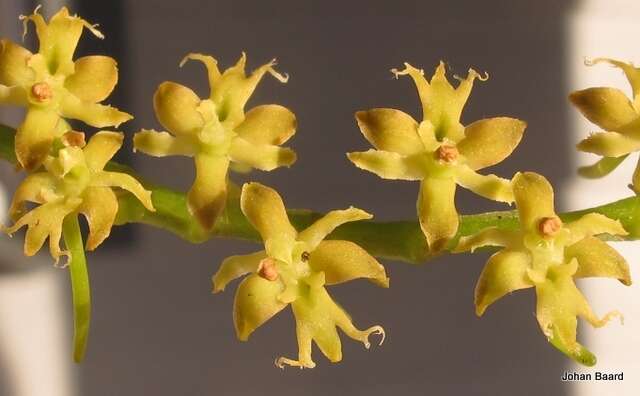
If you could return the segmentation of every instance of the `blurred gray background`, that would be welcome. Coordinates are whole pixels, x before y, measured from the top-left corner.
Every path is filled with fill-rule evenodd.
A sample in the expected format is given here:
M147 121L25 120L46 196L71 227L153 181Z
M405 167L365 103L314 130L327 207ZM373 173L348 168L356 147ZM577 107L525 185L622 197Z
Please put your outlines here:
M565 23L572 1L317 1L113 1L105 2L74 2L71 10L100 25L107 38L103 42L85 34L80 54L115 54L119 62L121 81L111 102L137 116L121 128L129 137L140 128L159 128L150 100L157 85L166 80L181 82L204 96L208 89L204 67L192 62L178 69L180 58L192 51L213 54L224 68L235 63L242 50L247 51L250 70L277 56L280 70L292 75L286 86L266 76L248 106L276 102L294 110L300 127L290 143L300 157L294 168L233 178L237 182L257 179L279 190L289 207L326 210L354 205L371 212L380 220L414 218L418 183L381 181L377 176L358 170L347 161L344 152L369 148L353 120L354 111L375 107L394 107L419 117L419 100L409 78L393 79L389 69L409 62L431 73L441 58L454 74L465 75L469 67L491 74L488 82L477 82L462 118L465 124L484 117L507 115L528 121L524 139L512 157L490 171L509 178L517 169L543 172L556 186L573 174L567 156L574 146L567 134L568 94L565 72ZM89 257L94 309L87 361L70 369L81 395L348 395L357 394L530 395L566 393L559 376L570 362L547 343L535 323L533 292L519 292L499 302L480 319L474 315L473 289L486 257L482 255L446 257L417 266L385 260L392 287L386 291L363 281L335 287L330 292L352 315L359 328L381 323L388 332L385 345L368 350L343 337L344 360L334 366L316 350L314 370L276 369L272 361L279 355L295 356L297 351L292 315L288 309L259 329L246 344L235 339L231 315L234 287L220 295L211 295L210 277L225 256L255 251L259 245L231 240L214 240L195 247L161 230L135 226L122 231ZM129 154L122 157L149 179L185 190L193 178L192 162L185 158L156 159ZM19 41L19 23L14 16L28 11L34 4L2 0L1 35ZM465 214L501 207L459 190L458 207ZM15 177L7 165L0 165L3 180L10 185ZM55 277L67 287L67 273L55 270ZM70 307L70 291L63 287L62 304ZM23 265L49 266L47 259Z

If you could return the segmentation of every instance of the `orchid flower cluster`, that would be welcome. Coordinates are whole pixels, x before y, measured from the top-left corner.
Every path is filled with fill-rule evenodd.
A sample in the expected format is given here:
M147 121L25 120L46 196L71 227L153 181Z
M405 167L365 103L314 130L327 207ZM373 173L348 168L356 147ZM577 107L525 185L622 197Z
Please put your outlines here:
M209 83L209 96L201 99L192 89L175 82L162 82L153 96L154 113L165 131L142 129L133 136L134 149L153 157L182 156L193 158L195 178L185 198L166 198L158 187L139 181L132 171L110 161L123 144L124 133L102 129L87 140L84 133L72 129L69 120L78 120L95 128L116 128L133 117L104 103L119 80L116 60L106 56L73 57L83 30L103 39L96 27L63 8L47 21L38 11L22 18L26 35L28 24L34 23L40 46L36 54L9 40L0 40L0 104L25 107L25 117L13 136L16 166L28 173L15 192L9 213L14 223L1 229L10 235L25 227L24 252L28 257L37 253L48 239L50 254L56 262L65 255L71 270L76 324L76 359L81 360L87 340L89 292L84 250L94 250L108 237L113 225L136 220L157 226L184 205L185 221L209 236L232 223L245 223L260 236L265 248L254 253L226 258L213 277L213 292L222 292L234 279L243 278L236 289L233 317L237 337L243 341L272 317L289 306L295 316L298 358L277 357L275 365L313 368L312 343L333 363L342 360L341 342L337 329L369 348L372 333L384 340L385 332L379 324L360 331L347 313L331 296L326 287L361 278L386 288L390 281L382 264L358 242L367 240L338 232L353 223L375 225L370 214L354 207L331 211L302 225L275 190L256 182L245 183L240 190L229 180L229 170L245 173L254 169L269 171L295 164L296 152L282 146L297 132L295 113L275 103L244 109L262 78L269 75L286 84L288 76L275 70L275 59L246 74L247 56L243 53L235 65L221 71L215 57L190 52L179 65L198 60L205 68ZM584 365L595 365L596 357L576 340L578 316L598 328L619 314L616 310L598 318L576 286L575 278L606 277L630 286L632 280L626 260L598 236L625 238L628 232L620 221L592 211L566 222L554 210L554 189L542 175L525 171L508 178L478 172L506 159L520 143L527 123L515 118L500 116L463 124L460 118L475 82L488 79L472 69L453 86L442 61L429 79L422 70L405 63L403 70L391 70L396 77L409 76L415 84L422 110L420 122L399 109L379 108L356 112L355 118L362 133L375 149L346 154L353 165L386 179L420 181L416 208L422 254L467 253L484 246L501 247L489 259L475 287L476 315L483 315L487 307L513 291L534 287L537 296L536 315L541 332L554 347ZM604 156L598 163L579 172L588 177L603 177L634 151L640 151L640 69L613 59L596 59L594 63L607 62L622 69L633 87L633 100L614 88L592 88L574 93L569 97L581 112L605 131L593 134L578 145L578 149ZM517 206L517 227L486 226L464 234L454 197L458 185L484 198ZM132 201L142 207L140 216L128 220L124 201ZM89 230L84 248L77 216L85 216ZM640 170L636 169L631 188L640 192Z

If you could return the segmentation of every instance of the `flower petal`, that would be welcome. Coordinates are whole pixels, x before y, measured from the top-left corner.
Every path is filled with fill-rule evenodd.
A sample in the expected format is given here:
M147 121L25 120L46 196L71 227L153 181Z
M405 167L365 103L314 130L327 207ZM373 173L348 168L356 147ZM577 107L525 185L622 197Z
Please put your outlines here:
M570 232L570 239L571 243L575 243L587 237L603 234L609 234L615 236L623 236L629 234L618 220L614 220L604 215L597 213L588 213L577 220L565 224L565 226Z
M0 84L0 104L4 105L19 106L26 107L29 103L28 96L25 90L22 86L12 86L8 87Z
M358 111L355 116L359 127L366 139L376 148L380 150L393 152L404 155L409 155L424 151L424 147L417 132L418 128L418 123L409 115L399 110L384 108L378 108L365 111Z
M214 227L215 223L226 204L227 190L227 181L228 159L221 156L199 154L194 157L196 172L196 176L192 186L188 193L187 197L189 210L206 230L210 230Z
M353 152L347 153L348 159L359 168L376 174L384 179L401 180L420 180L424 177L424 173L420 167L413 161L409 158L397 153L393 152L374 150L369 150L365 152Z
M188 60L195 60L199 61L203 63L207 70L210 88L214 86L220 78L221 76L217 63L218 63L216 59L211 56L206 55L199 53L189 53L182 59L180 63L180 67L184 66Z
M358 208L351 207L344 210L335 210L331 211L316 221L304 230L299 233L298 240L306 242L311 251L315 249L318 245L324 239L336 228L345 223L349 222L370 219L374 216Z
M218 114L220 121L235 127L241 123L244 117L244 106L252 94L265 73L269 73L282 83L287 82L288 76L280 74L272 67L276 64L274 60L258 68L248 78L245 74L246 55L243 53L237 64L226 70L211 88L211 98L218 107Z
M296 154L293 150L274 145L264 144L255 144L238 136L232 140L229 152L229 156L232 161L265 171L269 171L284 166L289 167L295 162L297 158Z
M215 293L223 291L228 283L236 279L249 273L255 273L259 269L260 261L267 257L265 251L260 251L258 252L246 255L239 255L228 257L224 260L218 270L212 278L213 286L213 292Z
M353 242L338 240L321 241L318 246L310 253L309 264L313 271L324 272L326 285L331 285L338 284L360 278L366 278L383 287L389 287L389 279L386 274L384 267L372 256L365 250Z
M517 290L528 288L534 286L528 277L527 272L531 265L531 258L529 254L522 250L516 250L504 249L495 254L490 257L479 278L475 290L475 298L476 314L481 317L488 306L504 296Z
M22 167L29 171L37 169L49 152L54 138L59 134L57 130L57 125L60 119L55 112L37 108L30 108L27 112L24 121L17 129L15 139L15 144L16 156Z
M288 305L279 301L277 297L284 289L283 283L279 280L269 281L255 274L252 274L245 278L238 287L234 302L233 318L237 337L242 341L246 341L255 330L264 323Z
M152 212L155 211L151 197L152 192L147 190L132 176L124 173L102 171L96 172L92 180L91 187L117 187L130 192L132 194L141 202L146 209Z
M51 17L47 25L42 15L37 13L38 9L32 15L26 16L21 16L26 29L26 25L28 21L32 21L35 25L40 45L39 52L45 56L51 74L60 74L67 75L73 71L73 62L72 58L83 30L83 28L86 28L99 38L105 38L101 33L86 21L76 16L70 16L67 7L62 7L58 13Z
M56 183L56 179L48 173L41 172L29 175L23 180L17 188L14 194L9 211L10 218L15 221L27 212L26 202L41 204L60 198L55 193Z
M573 92L568 98L588 120L606 130L614 130L628 123L639 116L638 115L631 102L623 92L616 88L597 87Z
M89 233L86 244L86 250L91 251L98 247L110 234L111 229L114 223L118 209L118 202L115 194L110 187L90 187L85 190L82 203L78 211L86 217L89 228Z
M587 138L581 141L577 146L578 150L592 153L608 157L617 157L625 155L635 151L640 150L640 139L630 136L615 132L601 132L592 134Z
M121 124L134 118L130 114L120 111L116 108L109 106L83 101L77 97L69 94L63 97L60 106L61 115L66 118L79 120L89 125L97 128L110 127L117 127Z
M297 127L297 122L294 114L291 110L279 105L272 104L270 105L263 105L255 107L246 113L244 121L235 128L235 132L242 138L252 143L257 144L280 145L286 142L290 137L294 135Z
M628 155L624 155L617 157L605 157L593 164L593 165L581 167L578 170L579 175L586 178L592 179L604 177L610 173L614 170L626 159Z
M29 51L21 46L9 40L3 39L0 42L0 84L8 86L22 85L26 85L34 79L34 72L28 67L27 62L33 54Z
M159 85L154 95L154 107L156 116L161 124L172 133L176 135L193 135L199 132L204 126L204 120L202 114L197 110L201 100L191 89L179 84L170 81L166 81Z
M458 214L455 205L455 197L456 183L454 179L450 178L437 179L435 178L429 178L421 182L419 195L417 203L417 208L420 225L431 251L438 251L444 248L448 242L456 233L458 228L459 220Z
M514 201L514 197L511 182L492 174L488 175L481 175L464 164L456 168L456 182L461 186L472 191L477 194L488 199L500 202L510 203Z
M498 117L476 121L465 128L465 138L460 141L456 146L460 153L466 160L466 164L474 170L480 169L497 164L509 156L519 143L526 127L526 122L517 119L506 117Z
M291 262L292 246L297 237L297 232L289 221L283 201L276 191L259 183L253 182L243 184L240 202L242 211L247 219L260 234L265 244L266 249L269 256L285 262Z
M474 80L481 76L471 68L466 79L460 79L460 83L456 89L450 84L446 77L445 63L440 62L430 82L426 81L421 70L416 69L406 63L404 71L393 71L397 75L410 75L413 79L418 90L423 109L423 119L433 122L436 137L441 141L445 138L454 142L458 142L464 137L463 128L459 121L462 111L472 89Z
M469 236L461 237L455 249L452 249L452 253L473 252L478 248L488 246L495 246L512 248L519 248L521 245L521 239L517 232L507 230L503 230L496 227L490 227L484 229L477 233Z
M57 263L60 256L66 254L60 248L59 244L62 232L62 223L66 215L75 210L80 203L80 200L59 200L44 204L30 211L18 219L11 227L4 229L5 233L12 234L22 227L27 226L27 231L25 236L24 253L27 256L33 256L39 251L47 238L49 238L49 246L51 255Z
M537 303L537 319L541 329L551 344L571 358L584 365L593 366L596 362L596 357L583 346L576 341L577 331L577 316L581 316L596 328L604 325L613 317L620 314L616 312L610 312L601 319L594 314L581 292L577 288L572 278L578 266L575 260L568 264L550 267L548 272L546 281L536 285Z
M514 195L521 223L524 229L531 230L537 230L538 224L541 219L545 217L555 217L554 204L554 193L551 185L543 176L532 172L519 172L512 178L512 183Z
M607 277L617 279L622 283L628 286L631 285L631 278L628 264L624 258L614 249L606 243L595 237L587 237L565 248L565 258L568 262L575 258L578 262L578 268L574 276L579 278L590 277Z
M117 83L118 79L118 71L115 59L105 56L94 55L80 58L75 61L74 69L74 73L65 79L64 85L72 94L84 101L95 103L100 102L105 99L110 95Z
M630 84L632 89L634 100L634 106L636 110L640 111L640 69L633 66L633 64L620 61L608 58L598 58L591 60L590 64L604 63L608 63L618 68L622 69Z
M88 167L94 171L101 171L122 146L124 134L119 132L99 131L91 137L89 141L83 150L85 159Z
M140 151L150 156L161 157L179 155L193 157L198 151L198 143L190 136L186 135L174 136L164 131L160 132L153 130L144 130L144 129L134 135L134 147L136 151Z

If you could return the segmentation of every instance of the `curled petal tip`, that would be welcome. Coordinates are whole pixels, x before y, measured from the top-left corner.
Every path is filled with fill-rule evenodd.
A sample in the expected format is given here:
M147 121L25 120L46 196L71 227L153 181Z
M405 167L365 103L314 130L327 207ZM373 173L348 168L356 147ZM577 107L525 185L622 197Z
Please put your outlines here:
M408 75L412 73L413 72L419 72L419 74L424 76L424 70L422 69L418 69L414 67L407 62L404 62L404 69L400 70L396 68L391 69L391 74L392 72L397 80L399 76Z
M275 366L283 370L284 370L285 366L297 367L301 369L308 368L314 368L316 364L312 361L307 362L303 362L283 357L278 357L275 361Z
M374 334L375 335L381 335L381 338L378 344L380 346L384 343L386 336L386 334L384 330L381 326L377 325L372 327L371 327L363 332L363 337L361 340L363 343L366 349L369 349L371 345L368 339L370 335Z

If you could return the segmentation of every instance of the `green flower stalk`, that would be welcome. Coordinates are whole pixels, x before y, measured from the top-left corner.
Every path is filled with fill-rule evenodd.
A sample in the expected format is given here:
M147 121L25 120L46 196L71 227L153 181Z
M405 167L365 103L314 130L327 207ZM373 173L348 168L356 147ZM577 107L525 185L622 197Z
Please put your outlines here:
M61 255L70 255L68 251L63 251L59 246L64 218L70 215L82 214L86 217L89 227L89 234L86 245L86 250L95 250L109 235L117 214L119 206L114 187L130 191L149 211L154 211L151 195L136 179L125 173L104 171L104 167L120 148L123 140L123 133L102 131L95 134L85 146L83 133L74 132L66 133L53 144L59 148L55 156L48 156L44 163L45 172L37 172L30 175L19 185L13 198L9 212L10 216L15 222L11 227L2 229L11 235L23 226L27 227L24 248L25 255L31 256L38 252L48 237L51 255L57 263ZM29 211L27 203L36 203L37 207Z
M106 56L86 56L73 61L73 55L84 27L101 39L103 35L93 26L79 17L70 15L64 7L47 22L37 10L31 15L22 17L26 34L28 21L34 22L40 45L39 51L35 54L8 40L0 40L0 104L12 105L26 108L26 115L16 134L15 147L16 156L22 167L30 171L36 170L50 152L53 141L71 129L65 119L76 119L95 127L116 126L132 118L129 114L99 103L108 97L117 83L118 73L115 60Z
M235 298L233 318L238 339L245 341L260 326L290 304L296 320L296 331L299 351L297 360L283 357L276 359L276 365L282 369L286 365L308 368L316 367L311 355L313 340L329 360L336 362L342 359L341 342L337 332L337 326L348 336L363 343L367 349L370 345L368 340L369 334L381 334L384 342L384 330L378 325L363 331L356 328L347 313L330 297L325 286L343 283L358 278L366 278L383 287L388 287L389 282L383 266L363 249L351 241L323 239L341 224L372 218L370 214L355 208L332 211L299 233L291 224L282 199L275 190L257 183L248 183L243 186L241 196L241 210L263 239L266 249L252 254L226 258L213 278L214 292L222 291L233 280L248 274L238 287Z
M593 133L577 145L577 149L604 157L591 166L579 168L579 172L582 176L590 178L599 178L607 175L619 166L627 157L631 153L640 151L640 69L629 63L607 58L598 58L586 64L591 65L602 63L607 63L621 69L624 73L632 88L632 100L628 99L625 93L618 89L607 87L597 87L573 92L569 97L571 101L587 119L605 131ZM633 174L631 187L636 193L640 193L640 160Z
M146 130L136 133L134 140L135 149L156 157L178 155L194 157L196 176L188 195L189 209L205 229L211 230L224 207L227 193L227 175L229 167L237 171L246 172L253 168L269 171L279 167L292 165L297 157L291 149L279 147L295 133L296 125L295 115L285 107L273 104L258 106L245 113L243 108L263 76L268 73L283 83L289 78L276 72L272 61L260 67L249 76L245 75L246 57L244 53L235 65L221 73L214 57L191 53L182 60L181 66L189 59L201 61L207 67L211 96L202 100L189 88L173 82L164 82L158 88L154 97L154 107L157 118L169 132Z
M596 364L596 356L576 341L577 331L577 318L581 317L595 327L602 327L613 317L620 314L615 310L600 318L596 316L575 284L574 278L605 277L616 279L627 286L631 284L629 268L624 258L606 243L594 236L601 234L606 234L623 236L628 234L619 222L597 213L589 213L572 222L563 223L554 211L553 189L544 177L535 173L517 173L512 181L521 227L518 231L502 230L492 226L472 236L461 238L455 252L471 251L482 246L501 246L501 250L491 256L480 276L475 291L476 315L481 316L488 306L507 294L520 289L535 288L537 299L536 315L540 328L551 344L565 354L580 363L589 366Z
M385 179L420 181L420 189L417 205L418 219L431 251L441 250L458 230L459 218L455 203L456 186L460 185L488 199L510 203L514 200L509 181L493 175L480 175L477 170L497 164L510 155L521 139L526 123L517 119L502 117L479 120L465 127L460 122L460 117L478 73L470 69L466 79L459 79L460 83L455 89L445 77L445 66L441 61L430 81L426 80L421 71L406 63L403 71L392 70L395 75L409 75L414 81L422 104L423 120L419 123L409 115L399 110L384 108L378 108L356 113L357 122L364 136L377 150L348 153L348 157L357 167L372 172Z

